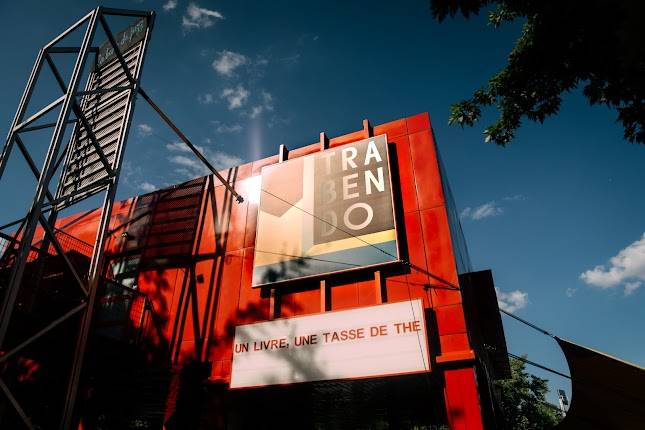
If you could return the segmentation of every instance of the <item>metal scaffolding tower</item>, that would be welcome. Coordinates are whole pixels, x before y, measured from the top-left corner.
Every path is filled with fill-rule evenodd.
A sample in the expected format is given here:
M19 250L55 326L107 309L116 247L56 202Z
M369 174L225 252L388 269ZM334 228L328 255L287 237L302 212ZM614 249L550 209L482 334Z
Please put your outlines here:
M72 321L78 321L77 334L58 428L71 429L77 419L76 400L98 289L104 270L104 249L136 95L141 95L197 157L240 203L243 199L218 172L140 86L142 66L155 18L154 12L127 10L97 7L40 49L8 134L5 146L0 156L0 182L15 145L38 181L30 208L24 217L0 226L0 275L0 326L0 400L0 428L3 422L4 400L8 401L26 427L32 429L46 425L49 429L52 423L34 423L4 379L3 371L11 360L57 328ZM39 326L37 330L19 339L9 335L15 332L21 333L15 322L17 299L27 277L25 271L27 265L53 255L61 259L74 281L78 300L59 309L55 317ZM55 227L59 212L100 193L104 193L96 237L86 274L78 270L63 239L70 243L80 242ZM46 62L62 95L25 119L26 112ZM37 130L51 130L50 143L45 155L43 167L39 170L23 136ZM58 55L75 55L73 70L68 79L64 78L56 63ZM116 17L135 21L115 36L105 17ZM80 31L84 33L79 44L62 45ZM37 286L42 280L42 269L28 275ZM98 47L93 42L98 31L103 32L107 40ZM57 108L57 121L46 123L42 120ZM66 128L72 123L71 136L66 139ZM36 233L43 231L43 240L35 241ZM81 82L86 82L85 89L79 92ZM56 186L55 194L51 194L51 186Z

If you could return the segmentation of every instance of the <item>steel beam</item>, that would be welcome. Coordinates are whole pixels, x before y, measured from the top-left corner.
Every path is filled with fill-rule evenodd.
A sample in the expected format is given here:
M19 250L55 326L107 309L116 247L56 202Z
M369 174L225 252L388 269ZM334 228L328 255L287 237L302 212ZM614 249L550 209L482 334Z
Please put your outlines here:
M7 136L5 145L2 154L0 154L0 180L2 177L12 149L14 141L13 137L15 127L21 122L28 104L31 98L35 85L34 85L41 71L44 57L44 51L42 48L38 54L26 86L20 101L18 107Z
M57 99L53 101L25 120L16 126L13 130L14 133L20 132L22 128L23 128L35 121L52 110L65 101L67 95L62 95Z
M85 22L93 18L96 13L97 9L94 9L69 27L60 34L45 45L44 50L46 51L50 49L57 43L66 37L81 26ZM80 48L78 52L82 51Z
M151 17L149 12L145 12L136 10L123 9L115 8L108 8L102 7L101 11L103 15L123 16L130 17L139 17L146 18L150 19Z
M40 181L41 173L35 164L19 135L16 135L15 138L19 149L26 161L35 177L37 181ZM46 191L46 197L51 203L54 199L47 186Z
M70 310L55 320L51 322L45 327L5 353L3 356L0 356L0 364L6 361L21 350L37 340L44 335L48 333L56 327L86 307L88 303L83 302Z
M139 87L138 92L159 115L166 123L188 147L195 155L228 190L236 199L237 203L242 203L244 200L242 196L238 194L230 184L214 167L205 157L190 141L183 133L162 110L158 107L141 87Z
M0 309L0 351L5 342L8 328L11 323L11 316L25 271L37 227L41 225L45 233L38 252L49 249L50 243L68 267L86 297L82 302L13 348L0 359L0 364L17 355L19 351L36 341L74 315L79 315L80 323L64 401L64 406L60 416L60 429L72 429L76 423L75 406L85 353L104 263L104 250L128 133L139 83L142 65L154 20L154 13L97 7L51 41L39 53L7 138L7 142L0 157L0 179L4 170L15 142L33 173L39 179L33 200L27 215L19 220L0 226L0 230L18 225L18 230L11 239L11 252L14 259L5 296ZM56 235L54 226L59 204L64 201L74 203L87 196L105 190L100 221L90 263L87 282L78 273L62 247ZM62 141L65 135L66 125L76 122L74 133L80 133L82 126L110 176L106 178L75 190L69 195L54 200L49 190L53 176L61 164L70 160L71 152L67 148L74 137L65 146ZM119 139L121 145L110 164L83 110L86 100L78 101L77 97L116 92L129 91L129 99L124 111ZM77 90L90 53L100 50L91 45L100 22L131 85L108 88ZM111 15L147 18L148 23L142 44L138 64L134 72L130 70L103 15ZM47 62L57 82L64 95L24 121L23 117L37 79L42 69L43 60ZM39 170L18 133L52 127L52 136L42 169ZM77 54L71 77L67 80L63 79L49 53L66 53ZM13 396L9 388L0 379L0 387L27 427L34 428L28 416ZM59 47L53 46L81 27L85 29L80 47ZM56 123L29 125L61 104ZM77 121L68 119L73 111ZM50 211L49 220L43 216Z
M51 47L47 49L47 53L77 53L80 51L80 47ZM95 53L99 51L99 47L92 47L88 49L88 52Z
M65 97L51 140L33 202L26 218L26 223L17 258L12 270L7 287L7 291L0 310L0 348L3 346L9 324L26 264L30 246L34 236L36 228L42 215L41 210L46 193L46 189L54 173L53 167L63 137L73 101L73 94L77 89L87 56L87 50L91 44L94 36L97 16L96 9L76 24L82 23L89 16L89 24L84 35L80 51L75 64L70 80L69 90Z
M35 430L35 428L28 417L23 409L20 404L3 381L0 378L0 388L12 405L14 409L18 414L28 430Z
M25 127L20 129L20 133L24 133L32 131L39 130L47 128L51 128L55 126L56 125L55 121L54 123L50 123L35 125L36 126ZM76 120L68 120L67 123L68 124L76 122Z
M39 219L40 223L52 244L59 255L63 259L65 263L68 267L74 278L83 292L86 297L88 292L81 278L73 264L69 259L64 250L60 244L54 232L46 219L41 215ZM47 252L47 249L44 250Z
M100 15L100 22L105 32L108 39L114 50L114 52L124 71L129 80L134 86L137 82L132 75L127 64L110 29L103 15Z
M136 90L139 86L139 81L142 67L138 67L135 73L137 78L132 76L115 41L110 29L102 14L99 12L99 18L108 38L113 46L117 56L124 66L124 70L134 87L129 96L129 100L123 119L119 141L123 143L121 150L117 152L113 164L115 171L107 190L104 200L102 212L88 275L89 281L89 292L87 309L82 318L74 358L72 365L60 430L70 429L74 423L76 400L86 349L87 341L89 336L98 288L104 264L104 248L120 174L121 166L130 125L132 112L136 98ZM142 64L146 51L154 21L154 14L145 14L149 18L145 36L142 42L140 64Z

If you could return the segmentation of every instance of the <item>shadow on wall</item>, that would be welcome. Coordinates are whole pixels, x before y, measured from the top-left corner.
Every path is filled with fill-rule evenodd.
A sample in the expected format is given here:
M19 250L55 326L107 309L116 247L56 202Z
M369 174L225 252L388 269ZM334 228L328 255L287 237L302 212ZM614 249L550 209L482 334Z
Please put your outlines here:
M261 301L252 302L224 322L224 333L215 333L216 319L220 297L228 288L225 272L232 259L243 258L238 252L227 253L228 233L235 201L228 191L220 193L212 177L203 177L135 199L127 215L117 218L111 232L113 242L107 265L107 276L96 319L97 335L92 340L83 407L84 428L120 429L127 428L160 428L165 421L167 429L199 428L208 417L221 415L208 410L207 381L212 372L209 357L213 348L231 348L237 320L264 320L268 318L268 297L264 293ZM301 361L292 363L297 372L305 372L309 368ZM232 183L236 182L237 169L230 169L227 179ZM290 311L299 312L295 304Z

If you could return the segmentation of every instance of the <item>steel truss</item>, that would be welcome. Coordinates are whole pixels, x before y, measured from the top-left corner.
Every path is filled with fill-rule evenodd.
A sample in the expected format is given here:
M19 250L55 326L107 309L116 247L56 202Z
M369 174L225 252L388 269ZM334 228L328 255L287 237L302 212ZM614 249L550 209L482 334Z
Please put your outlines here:
M143 60L155 17L154 12L148 12L98 7L90 12L42 48L38 54L8 134L5 146L0 156L0 181L8 163L12 149L15 145L38 181L31 207L25 217L0 226L0 269L7 268L10 272L0 309L0 367L23 350L71 318L81 318L59 428L71 429L77 419L75 405L92 318L104 266L104 244L107 234L136 95L141 95L195 155L228 190L239 203L244 200L156 104L140 86L140 76ZM34 334L7 349L6 340L19 290L23 281L27 262L48 252L52 248L62 258L82 295L82 300L76 306L61 311L60 315ZM104 192L102 210L87 276L80 275L59 241L59 236L64 233L55 228L58 212L100 192ZM108 155L104 136L97 131L97 121L90 120L88 110L94 96L117 93L127 98L123 111L115 150L113 141ZM132 66L130 46L123 51L106 21L106 16L120 16L145 20L146 25L136 65ZM91 73L85 90L79 91L87 61L93 56L95 70L102 61L100 48L93 45L94 36L99 28L106 34L111 50L107 68L119 68L124 76L102 87ZM53 74L62 95L25 120L24 116L45 62ZM38 169L21 135L34 130L53 129L42 170ZM37 428L5 382L0 377L0 390L29 430ZM56 66L54 54L77 54L70 78L65 82ZM83 39L79 46L56 46L72 33L85 27ZM60 109L56 122L35 124L38 120L56 108ZM62 170L55 195L50 192L53 177L62 165ZM63 143L66 127L74 123L72 137L67 144ZM45 234L42 241L34 244L34 237L39 225ZM85 174L86 162L93 165L90 172ZM18 226L10 235L2 231ZM73 173L82 178L73 181ZM0 402L0 425L3 417Z
M9 131L5 146L0 157L0 180L5 170L12 150L15 145L38 181L31 207L24 218L0 227L4 229L17 226L17 230L10 234L0 232L8 245L2 256L5 267L10 272L0 310L0 348L4 353L0 358L0 366L66 321L76 318L80 321L60 419L59 428L68 429L74 426L76 397L103 263L105 238L115 197L122 161L122 156L130 124L132 110L139 85L141 66L154 21L154 13L98 7L90 12L42 48L39 52ZM17 297L25 276L25 269L33 253L46 254L52 246L76 281L82 300L70 309L61 310L60 315L36 333L8 348L6 342ZM100 192L104 192L101 216L87 276L80 273L67 255L55 226L57 212ZM105 93L121 93L127 99L121 112L116 147L110 155L106 155L85 108L91 96ZM93 56L95 69L100 49L92 44L98 28L103 29L129 84L116 87L102 87L89 79L87 89L79 91L80 82L87 77L86 66ZM134 71L125 63L121 50L106 20L106 16L118 16L142 19L146 24L140 47L140 57ZM91 152L99 157L103 174L100 180L87 180L83 187L76 189L66 188L65 177L69 175L71 158L76 147L82 144L81 135L88 141ZM24 116L45 63L49 68L63 94L25 120ZM51 136L43 167L39 170L21 136L30 131L52 129ZM33 423L7 383L0 378L0 389L27 428L34 429L38 425L50 426L54 423ZM66 82L56 65L57 55L71 54L76 56L72 73ZM73 32L83 29L85 33L79 46L57 46ZM41 117L58 108L59 112L55 123L36 124ZM55 197L50 191L52 180L61 165L63 173L58 183ZM39 247L33 243L38 226L45 232ZM73 137L64 143L66 127L70 124L74 124Z

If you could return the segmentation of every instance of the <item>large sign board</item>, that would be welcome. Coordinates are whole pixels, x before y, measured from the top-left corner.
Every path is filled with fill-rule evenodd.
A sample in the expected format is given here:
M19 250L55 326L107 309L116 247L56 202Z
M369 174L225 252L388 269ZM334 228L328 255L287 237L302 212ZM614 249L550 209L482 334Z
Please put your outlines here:
M262 191L260 199L254 259L253 286L257 286L388 263L399 259L392 195L386 135L378 136L266 167L262 171Z
M236 326L230 388L254 387L302 382L369 377L425 372L430 370L424 312L421 299L341 311Z
M77 121L69 146L56 197L65 201L59 205L59 209L84 199L106 188L110 177L110 170L114 171L120 165L126 137L129 129L132 106L132 93L131 84L109 41L100 46L96 62L88 81L81 102L80 109L91 129L91 134L86 130L82 121ZM136 22L115 36L117 45L123 54L123 58L135 80L139 77L143 62L146 46L145 36L149 29L144 18Z

